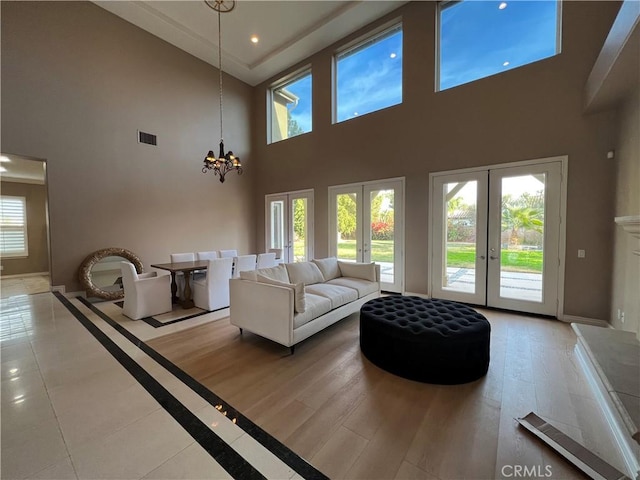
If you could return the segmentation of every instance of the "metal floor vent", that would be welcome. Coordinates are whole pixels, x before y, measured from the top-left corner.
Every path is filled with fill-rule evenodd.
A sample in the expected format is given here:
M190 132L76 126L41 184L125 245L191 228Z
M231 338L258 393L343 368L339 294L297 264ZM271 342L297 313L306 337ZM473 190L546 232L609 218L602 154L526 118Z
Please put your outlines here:
M138 131L138 142L150 145L157 146L157 136L152 134L140 131Z

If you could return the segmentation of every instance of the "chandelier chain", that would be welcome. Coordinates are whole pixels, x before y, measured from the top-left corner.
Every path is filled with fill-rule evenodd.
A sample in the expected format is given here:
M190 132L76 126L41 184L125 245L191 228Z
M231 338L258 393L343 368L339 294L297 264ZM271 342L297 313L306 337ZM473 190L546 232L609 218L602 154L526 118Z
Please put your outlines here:
M220 113L220 138L223 142L223 83L222 60L222 56L221 33L221 13L218 9L218 43L219 77L219 85L220 107L219 109Z
M207 173L208 171L213 170L214 175L218 176L221 183L225 182L225 175L229 172L235 170L239 176L243 173L242 165L239 157L235 156L230 149L226 154L224 150L223 131L223 82L222 49L221 14L229 12L233 10L235 6L235 0L203 0L206 5L218 13L218 57L219 79L219 103L220 125L220 135L219 154L217 157L213 149L209 150L203 161L202 173Z

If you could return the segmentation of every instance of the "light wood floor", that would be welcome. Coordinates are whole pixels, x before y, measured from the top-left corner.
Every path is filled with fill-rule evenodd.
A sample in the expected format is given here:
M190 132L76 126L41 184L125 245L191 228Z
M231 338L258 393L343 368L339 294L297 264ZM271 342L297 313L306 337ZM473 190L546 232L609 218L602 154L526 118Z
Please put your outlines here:
M490 370L484 379L466 385L452 386L428 385L396 377L374 366L361 354L358 343L358 314L353 315L298 345L292 357L288 349L246 332L243 336L225 319L153 340L148 343L252 420L333 479L409 479L514 478L511 466L520 465L536 468L542 478L550 465L553 478L582 478L582 474L516 424L515 419L533 411L622 471L623 464L574 354L575 335L568 325L558 321L533 318L502 312L482 311L492 324Z

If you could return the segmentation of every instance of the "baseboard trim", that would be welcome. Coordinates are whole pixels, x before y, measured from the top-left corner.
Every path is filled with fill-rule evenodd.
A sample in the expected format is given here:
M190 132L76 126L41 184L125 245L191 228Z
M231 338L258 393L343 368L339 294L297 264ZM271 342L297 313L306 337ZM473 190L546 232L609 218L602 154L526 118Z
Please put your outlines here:
M67 292L66 294L64 291L62 292L66 298L71 298L82 297L86 298L86 292L82 291Z
M21 274L7 275L1 275L1 278L4 279L17 278L32 277L43 276L47 276L51 273L47 271L45 272L38 272Z
M427 299L432 298L429 295L421 293L408 292L404 292L404 295L407 296L415 296Z
M603 320L577 316L569 315L564 315L560 320L566 323L576 323L597 326L607 328L613 328L607 321Z
M596 401L601 408L617 444L624 461L627 472L631 478L639 478L640 464L634 453L635 446L622 419L615 406L612 405L612 400L602 381L585 348L580 339L579 339L574 348L579 363L594 394Z

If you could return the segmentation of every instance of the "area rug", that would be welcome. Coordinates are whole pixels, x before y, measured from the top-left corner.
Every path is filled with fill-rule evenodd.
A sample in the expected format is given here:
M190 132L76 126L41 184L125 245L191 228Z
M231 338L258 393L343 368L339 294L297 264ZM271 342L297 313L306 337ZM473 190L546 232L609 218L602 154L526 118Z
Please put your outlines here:
M144 341L191 328L230 317L228 308L209 312L198 308L184 309L178 305L174 305L172 312L136 320L131 320L122 313L122 301L105 301L97 303L93 303L82 297L77 297L72 301L82 304L99 315L107 317Z
M195 307L189 309L185 309L178 305L173 305L173 311L154 316L145 317L140 320L155 328L159 328L176 323L188 320L204 315L211 312ZM123 308L124 301L112 302L118 307Z

